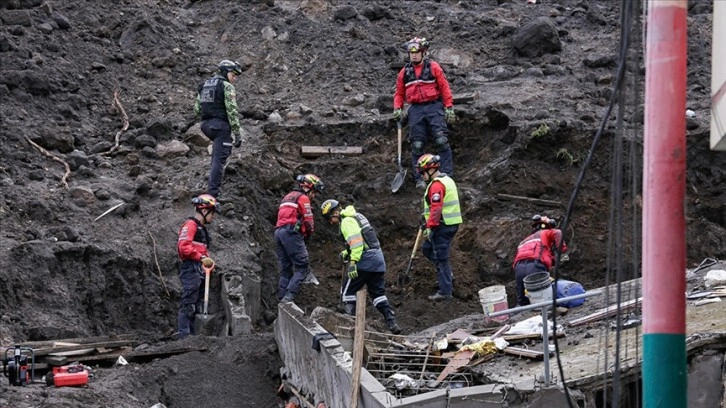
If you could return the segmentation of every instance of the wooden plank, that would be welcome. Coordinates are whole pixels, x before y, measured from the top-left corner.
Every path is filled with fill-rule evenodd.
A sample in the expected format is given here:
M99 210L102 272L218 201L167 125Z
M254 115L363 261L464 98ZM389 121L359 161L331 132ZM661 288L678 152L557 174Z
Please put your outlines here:
M360 146L301 146L301 153L303 157L308 157L313 158L325 155L330 155L337 154L350 156L353 155L361 155L363 152L363 148Z
M77 338L72 338L37 341L28 341L16 343L19 345L34 348L53 348L55 343L59 343L82 344L105 342L124 340L132 340L136 338L136 336L131 334L120 334L122 335L104 336L83 337Z
M543 359L544 353L541 351L532 350L512 347L505 347L502 351L507 354L536 359Z
M436 381L436 386L448 376L448 375L457 371L463 367L467 366L475 356L476 352L471 350L468 350L459 352L451 359L447 365L442 371L438 377Z
M559 201L540 199L533 198L506 194L497 194L497 198L505 200L513 200L524 201L551 207L559 207L563 205Z
M613 316L617 314L618 309L616 304L612 304L586 316L572 320L567 323L570 326L577 326L601 320ZM624 302L621 303L620 308L621 313L625 312L640 306L642 303L643 297Z
M115 348L127 346L132 346L137 342L133 340L118 340L114 341L110 341L91 343L85 343L73 345L57 347L34 349L36 357L52 354L58 355L65 352L75 352L88 349L91 349L90 353L97 348ZM64 344L70 342L63 342Z
M357 408L360 392L360 380L364 347L364 334L365 326L366 304L366 289L360 289L356 295L356 310L355 331L353 355L352 377L351 390L351 408Z

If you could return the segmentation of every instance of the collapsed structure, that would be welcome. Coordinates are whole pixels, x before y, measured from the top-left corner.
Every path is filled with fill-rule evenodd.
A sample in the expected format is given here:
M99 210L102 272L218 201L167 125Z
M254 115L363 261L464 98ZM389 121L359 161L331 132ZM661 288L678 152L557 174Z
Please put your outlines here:
M643 299L638 296L641 280L634 280L602 289L602 294L556 318L559 356L564 374L564 382L554 363L551 367L551 385L547 385L541 332L522 333L512 330L516 322L540 320L539 316L522 313L510 317L508 324L496 322L482 314L466 316L419 333L406 336L393 336L366 330L359 400L351 403L352 390L357 384L352 382L354 322L351 318L324 308L317 308L308 316L293 303L281 304L275 326L275 336L285 366L282 370L283 382L300 401L300 406L353 407L541 407L564 406L568 394L574 407L598 407L614 395L619 395L623 407L639 406L642 347L639 310ZM703 289L704 269L689 274L689 293L687 346L689 358L689 407L714 407L726 400L724 362L726 347L726 311L720 303L720 298L726 296L726 289L719 286ZM492 347L497 336L506 342ZM550 354L555 356L555 346L549 344ZM617 301L618 292L629 298Z

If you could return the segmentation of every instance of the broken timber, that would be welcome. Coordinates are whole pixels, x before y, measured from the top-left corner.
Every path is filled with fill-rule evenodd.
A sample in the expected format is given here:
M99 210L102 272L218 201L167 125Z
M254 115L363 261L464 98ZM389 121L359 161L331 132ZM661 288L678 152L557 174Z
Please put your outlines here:
M617 304L610 305L584 317L578 318L568 322L568 326L576 326L590 323L614 316L618 313L618 310L622 313L638 307L642 304L643 297L624 302L621 302L619 310L617 305Z
M559 207L562 205L559 201L540 199L533 198L506 194L500 194L497 194L497 198L505 200L516 200L529 202L542 205L554 207Z
M515 356L526 357L536 359L541 359L545 356L543 351L532 350L520 348L512 347L507 347L502 350L505 354L517 355Z
M313 158L318 157L325 155L329 155L338 154L350 156L353 155L361 155L363 152L363 148L359 146L301 146L301 153L303 157Z

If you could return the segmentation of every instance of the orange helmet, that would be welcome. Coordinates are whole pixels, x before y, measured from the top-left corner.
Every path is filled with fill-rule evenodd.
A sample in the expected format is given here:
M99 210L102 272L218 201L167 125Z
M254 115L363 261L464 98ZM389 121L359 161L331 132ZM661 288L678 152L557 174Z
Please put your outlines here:
M439 169L440 165L440 156L431 154L424 154L418 158L416 166L416 170L420 173L430 169Z

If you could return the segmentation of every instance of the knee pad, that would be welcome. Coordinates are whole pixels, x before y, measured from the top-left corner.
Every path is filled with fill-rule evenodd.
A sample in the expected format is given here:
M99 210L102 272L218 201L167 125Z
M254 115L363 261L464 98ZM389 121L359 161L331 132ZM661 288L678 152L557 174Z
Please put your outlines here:
M412 149L412 153L416 155L422 155L424 152L424 145L423 141L418 140L414 140L411 145Z
M448 139L446 135L442 133L437 133L435 136L434 142L437 150L437 152L442 152L447 151L450 147Z

